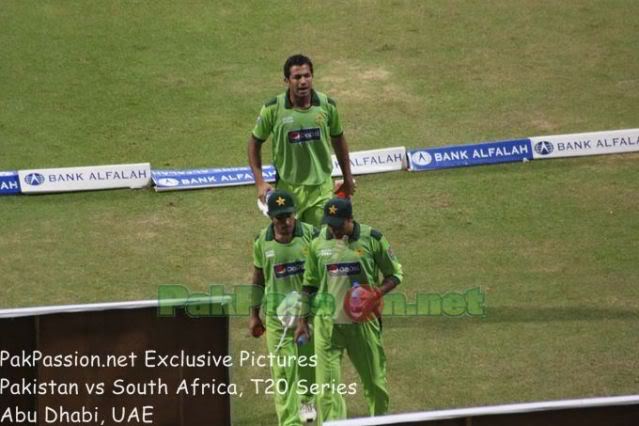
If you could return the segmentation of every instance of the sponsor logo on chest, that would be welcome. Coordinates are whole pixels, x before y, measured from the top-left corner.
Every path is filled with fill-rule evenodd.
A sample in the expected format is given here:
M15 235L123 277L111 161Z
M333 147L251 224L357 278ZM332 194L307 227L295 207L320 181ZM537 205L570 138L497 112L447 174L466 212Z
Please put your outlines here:
M296 275L303 274L304 272L304 261L297 261L289 263L283 263L274 265L274 273L276 278L283 278Z
M327 264L326 267L329 276L345 276L356 275L361 273L361 266L359 262L351 262L347 263L341 263Z
M321 140L321 130L318 128L313 128L309 129L293 130L288 132L288 139L289 143L301 143L312 142Z

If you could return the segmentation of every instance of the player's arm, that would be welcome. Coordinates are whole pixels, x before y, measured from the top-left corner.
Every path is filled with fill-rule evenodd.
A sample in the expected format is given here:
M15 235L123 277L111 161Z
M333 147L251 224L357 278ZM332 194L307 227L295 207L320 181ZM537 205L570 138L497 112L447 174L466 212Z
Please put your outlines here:
M263 270L257 267L254 267L252 282L251 303L249 322L249 332L255 337L259 337L264 331L264 326L259 314L260 314L260 309L264 293L265 285Z
M351 171L351 166L348 146L343 133L338 136L331 138L332 146L341 169L343 177L343 184L335 192L343 192L348 196L352 196L355 191L355 187L353 177Z
M306 339L310 339L310 331L309 322L311 318L311 312L312 299L317 291L317 287L313 286L303 286L302 291L302 300L303 310L302 314L298 320L297 328L296 328L294 336L296 342L301 336L305 336Z
M254 267L252 279L251 307L251 316L259 316L261 306L264 294L265 288L265 283L264 274L262 268Z
M251 303L248 328L250 332L253 336L258 337L264 332L264 326L259 316L265 289L265 285L263 249L263 240L258 233L258 235L253 242L253 267L251 295Z
M389 243L385 237L378 231L372 230L371 235L375 248L374 253L375 261L381 272L384 278L379 288L382 295L384 295L391 291L400 284L403 278L403 274L402 267L392 250Z
M348 196L354 195L355 189L354 183L351 171L351 167L348 147L341 124L340 116L335 101L329 97L327 106L328 114L328 123L332 146L336 157L342 171L343 179L343 184L335 192L343 192Z
M249 165L253 173L259 198L266 203L265 196L267 191L272 190L272 186L264 180L262 173L262 157L261 152L262 144L267 140L273 129L273 112L277 102L271 101L261 108L256 124L249 138L247 150Z
M380 287L379 288L380 291L382 296L388 293L394 289L398 286L400 282L396 277L391 275L392 276L385 277Z
M248 142L248 158L249 164L255 179L255 182L259 198L266 203L265 196L268 191L273 189L271 185L264 180L262 173L262 163L261 148L264 141L258 140L252 133Z
M295 333L295 340L297 341L300 336L304 336L308 339L310 336L309 321L311 317L311 313L312 299L319 287L319 277L317 265L317 256L316 258L312 245L309 253L305 260L304 283L302 290L302 305L303 307L302 314L298 320L298 324Z

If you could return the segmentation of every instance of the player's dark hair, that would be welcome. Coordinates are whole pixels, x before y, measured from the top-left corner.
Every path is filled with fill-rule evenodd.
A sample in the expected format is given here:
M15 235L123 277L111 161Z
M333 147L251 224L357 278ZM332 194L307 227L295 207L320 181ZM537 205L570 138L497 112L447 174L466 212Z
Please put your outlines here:
M311 59L301 54L297 54L289 57L286 61L283 67L284 76L287 80L290 76L290 70L292 66L297 66L308 65L310 69L311 74L313 74L313 65Z

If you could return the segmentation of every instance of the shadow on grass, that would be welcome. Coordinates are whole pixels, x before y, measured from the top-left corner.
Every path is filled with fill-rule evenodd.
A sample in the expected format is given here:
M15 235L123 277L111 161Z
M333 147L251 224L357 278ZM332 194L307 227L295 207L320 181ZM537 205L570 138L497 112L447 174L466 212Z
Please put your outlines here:
M613 320L639 320L639 312L634 310L625 309L582 307L577 306L573 307L544 307L532 308L510 307L498 307L487 309L487 313L485 319L490 322L543 322L566 321L590 321Z
M466 326L470 324L497 323L513 323L520 322L524 323L545 322L578 321L622 320L639 321L639 311L624 309L581 307L524 307L507 306L487 308L483 317L462 316L458 317L424 316L388 317L384 318L384 326L391 328L408 328L422 326L426 323L437 325L455 323L459 326Z

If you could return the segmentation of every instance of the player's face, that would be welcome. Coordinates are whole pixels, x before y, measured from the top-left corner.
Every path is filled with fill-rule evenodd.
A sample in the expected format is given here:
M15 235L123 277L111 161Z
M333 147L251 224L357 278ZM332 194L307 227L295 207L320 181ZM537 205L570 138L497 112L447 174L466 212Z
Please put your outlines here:
M353 219L346 219L341 226L327 225L332 233L336 239L341 239L345 235L351 236L354 227L353 224Z
M289 213L291 214L286 214L272 217L272 222L276 232L279 236L290 237L293 233L295 226L295 218L294 213Z
M310 96L311 93L313 76L310 69L309 65L305 64L300 66L295 65L290 68L290 74L289 78L285 80L287 83L291 95L298 98Z

